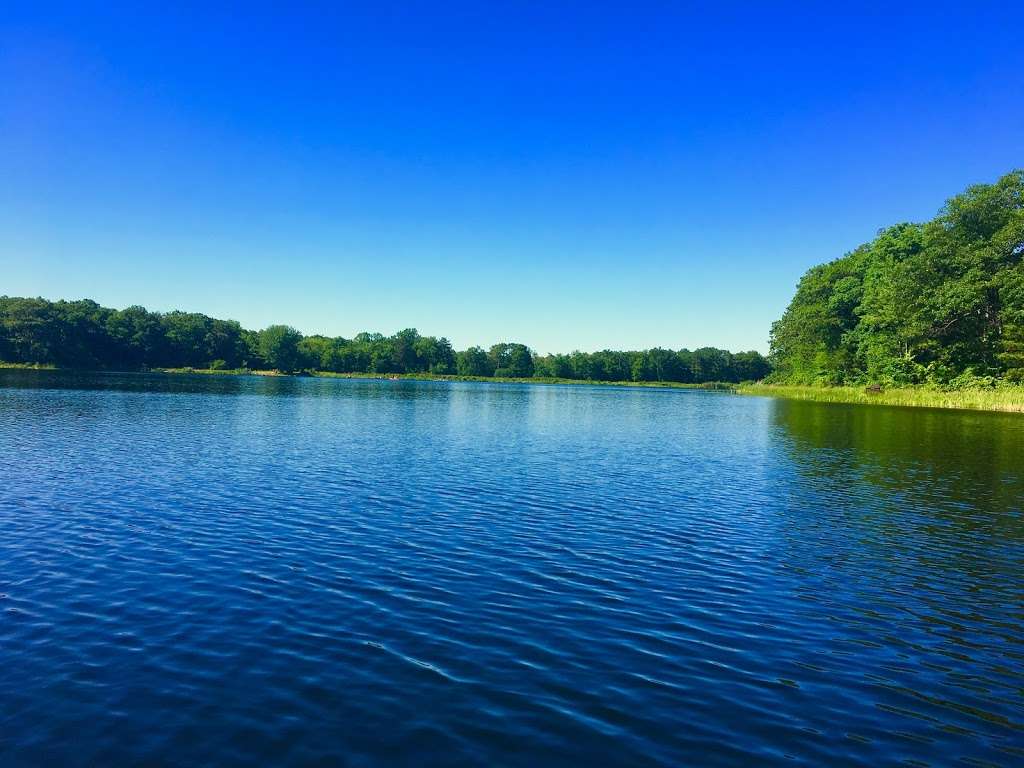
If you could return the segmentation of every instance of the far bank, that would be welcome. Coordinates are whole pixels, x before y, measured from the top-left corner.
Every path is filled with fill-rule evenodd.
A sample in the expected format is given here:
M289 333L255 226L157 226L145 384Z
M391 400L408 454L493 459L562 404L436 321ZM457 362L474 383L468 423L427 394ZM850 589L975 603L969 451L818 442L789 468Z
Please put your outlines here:
M305 376L309 377L399 381L404 380L427 381L466 382L561 385L587 385L656 388L691 389L734 391L736 384L719 382L687 383L664 381L615 381L574 379L554 377L512 377L419 373L381 374L363 372L343 373L324 371L301 371L289 374L274 370L176 368L155 368L152 372L172 374L289 376Z

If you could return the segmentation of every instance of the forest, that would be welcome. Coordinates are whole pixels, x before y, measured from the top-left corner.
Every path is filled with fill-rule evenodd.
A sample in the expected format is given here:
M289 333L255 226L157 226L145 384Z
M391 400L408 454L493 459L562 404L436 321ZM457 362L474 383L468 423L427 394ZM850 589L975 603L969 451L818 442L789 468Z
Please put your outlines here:
M317 335L305 336L287 325L273 325L259 331L245 329L236 321L212 318L200 313L174 311L160 314L135 305L122 310L109 309L89 300L51 302L40 298L0 297L0 361L84 369L139 370L163 368L234 369L383 374L428 374L485 377L546 378L553 377L578 380L693 383L757 381L770 372L768 360L757 351L735 353L715 348L668 350L578 352L537 356L523 343L498 343L486 350L477 346L456 352L447 339L421 335L413 328L387 336L377 333L361 333L350 339Z
M924 384L953 388L1004 383L1024 384L1024 171L1013 171L992 184L975 185L947 201L934 219L925 223L901 223L883 230L871 241L835 260L812 268L800 279L795 295L781 319L771 326L769 358L755 351L734 353L714 347L538 355L522 343L504 343L455 351L449 341L407 329L390 336L363 332L350 339L303 334L287 325L273 325L259 331L194 312L153 312L139 306L111 310L90 300L50 301L40 298L0 297L0 361L86 369L143 370L158 368L235 369L381 374L417 374L614 381L700 383L757 381L809 385L882 385L892 387Z
M811 268L800 281L789 307L771 329L770 357L774 370L768 380L784 384L902 386L924 384L948 388L1024 382L1024 170L1009 173L993 184L975 185L949 200L933 220L921 224L903 223L881 230L874 239L834 261Z

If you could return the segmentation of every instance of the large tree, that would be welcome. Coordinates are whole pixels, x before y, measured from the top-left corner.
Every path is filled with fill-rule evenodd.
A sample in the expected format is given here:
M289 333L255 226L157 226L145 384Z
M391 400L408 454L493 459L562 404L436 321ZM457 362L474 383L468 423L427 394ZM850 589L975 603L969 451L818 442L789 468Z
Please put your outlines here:
M495 376L504 377L532 377L534 372L533 356L528 347L518 343L500 343L492 346L488 354L490 361L493 366Z
M282 372L292 372L298 368L301 359L299 344L302 340L302 335L292 327L284 325L272 325L259 332L259 346L261 355L268 365Z
M1024 171L1014 171L990 185L975 185L948 201L935 219L924 224L901 224L884 230L873 240L835 261L811 268L801 280L785 314L772 328L771 349L777 379L803 383L844 383L867 381L900 384L928 381L943 384L963 376L1001 377L1019 368L1020 323L1024 318L1024 281L1021 263L1024 258Z

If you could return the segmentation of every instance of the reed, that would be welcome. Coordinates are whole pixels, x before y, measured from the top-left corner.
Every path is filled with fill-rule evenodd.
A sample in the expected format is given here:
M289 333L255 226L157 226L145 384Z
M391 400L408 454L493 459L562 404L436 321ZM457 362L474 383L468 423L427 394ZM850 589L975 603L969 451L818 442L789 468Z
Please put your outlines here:
M746 384L735 387L739 394L780 397L821 402L871 404L920 407L1018 412L1024 413L1024 386L1002 385L994 387L945 390L929 387L903 387L874 391L861 387L839 386L834 387L756 384Z

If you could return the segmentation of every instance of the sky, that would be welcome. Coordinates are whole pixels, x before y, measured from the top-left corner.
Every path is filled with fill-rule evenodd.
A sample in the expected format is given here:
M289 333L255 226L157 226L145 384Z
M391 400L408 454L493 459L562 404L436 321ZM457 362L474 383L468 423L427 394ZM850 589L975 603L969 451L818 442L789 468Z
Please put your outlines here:
M105 306L198 311L258 328L278 322L333 336L413 327L464 346L518 340L540 352L706 346L767 351L769 331L807 267L841 256L891 223L927 220L959 190L1024 166L1024 3L828 3L652 2L414 2L229 4L38 2L5 4L0 19L0 295L94 299Z

